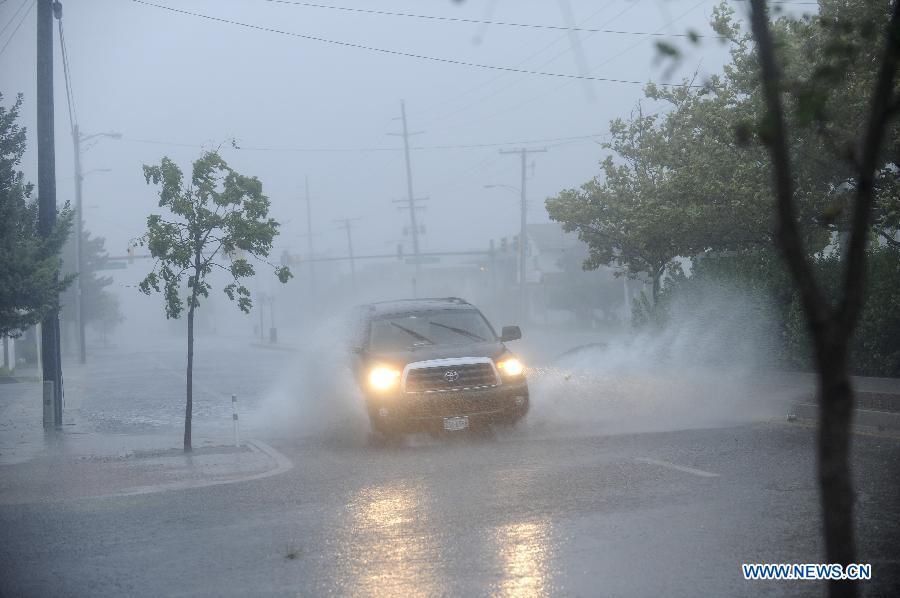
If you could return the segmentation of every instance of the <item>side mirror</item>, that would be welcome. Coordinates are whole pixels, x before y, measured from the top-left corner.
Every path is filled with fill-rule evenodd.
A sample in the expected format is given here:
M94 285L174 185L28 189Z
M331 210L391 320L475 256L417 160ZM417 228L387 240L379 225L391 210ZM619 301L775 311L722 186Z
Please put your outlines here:
M521 339L522 335L521 331L519 326L504 326L501 331L500 340L501 342L505 342L517 340Z

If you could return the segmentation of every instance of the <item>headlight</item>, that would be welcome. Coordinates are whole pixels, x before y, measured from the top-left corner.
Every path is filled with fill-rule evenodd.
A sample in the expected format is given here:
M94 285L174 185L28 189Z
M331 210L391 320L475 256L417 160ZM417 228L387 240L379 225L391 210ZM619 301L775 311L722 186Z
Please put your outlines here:
M384 366L377 366L369 372L369 383L372 388L379 391L386 391L396 386L400 378L401 372L392 368Z
M522 374L524 370L523 364L516 358L507 358L507 359L497 362L497 368L503 375L512 376L518 376Z

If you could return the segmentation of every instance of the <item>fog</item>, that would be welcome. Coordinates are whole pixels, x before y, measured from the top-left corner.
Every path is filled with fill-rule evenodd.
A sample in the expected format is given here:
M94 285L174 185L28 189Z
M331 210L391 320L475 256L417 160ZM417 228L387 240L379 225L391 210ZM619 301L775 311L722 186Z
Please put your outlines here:
M260 177L282 229L275 250L306 254L304 179L309 177L316 254L346 256L346 238L332 220L347 217L364 218L353 234L357 254L393 253L401 241L410 252L410 238L402 236L409 217L391 201L407 197L401 138L388 135L400 131L400 99L405 100L413 147L491 144L487 147L412 150L413 182L416 195L430 198L420 219L425 226L422 251L482 249L491 238L512 237L518 226L517 197L505 189L484 189L487 184L520 185L518 157L499 155L499 148L548 147L529 164L529 220L547 222L542 199L595 175L608 122L634 108L641 85L578 81L439 63L254 30L131 2L94 0L65 6L64 21L77 118L84 134L118 131L122 139L95 138L83 157L84 170L111 169L84 177L85 223L90 232L105 237L110 255L124 255L128 242L143 232L146 216L156 208L155 191L144 183L140 167L168 155L184 168L204 150L218 148L237 171ZM565 31L493 26L365 14L259 1L247 2L178 2L178 9L304 35L460 61L560 73L580 73L581 54L592 76L641 81L676 79L699 68L701 74L717 72L727 55L720 43L686 46L684 64L671 75L656 59L654 36L580 33L580 54ZM467 19L567 25L562 7L570 3L574 22L584 27L646 32L705 31L714 0L665 2L615 0L599 3L492 0L488 2L391 2L391 11ZM19 91L26 95L21 122L34 133L34 75L33 10L0 58L0 89L8 103ZM62 68L56 68L57 195L60 202L73 199L73 164ZM23 164L27 179L36 180L36 148L32 138ZM19 4L9 1L0 11L5 20ZM359 0L339 3L341 7L372 8Z
M753 338L734 339L737 323L703 319L696 310L659 335L636 335L629 327L629 306L619 297L603 310L616 315L584 333L567 313L546 306L525 323L517 321L513 252L492 264L487 255L443 256L417 270L405 259L412 254L409 214L393 202L407 199L399 104L404 100L411 133L413 193L428 198L418 216L421 252L484 252L519 233L519 157L498 152L522 147L549 151L527 156L528 224L552 227L542 200L596 176L609 120L634 111L642 86L625 82L580 80L480 68L377 51L383 49L461 62L626 81L676 82L695 73L700 81L721 69L728 48L712 39L680 44L683 58L675 64L659 60L655 34L708 33L713 1L511 2L392 2L391 12L432 15L435 19L370 13L370 3L348 0L338 10L281 2L179 2L175 12L149 3L97 0L64 6L64 21L75 113L83 134L118 132L122 138L97 137L84 145L84 222L91 234L106 238L106 252L117 258L145 231L146 216L157 211L155 189L145 184L140 167L168 155L184 169L205 150L216 149L239 172L259 177L281 227L270 259L309 259L307 228L313 229L314 259L348 257L347 235L335 220L352 217L353 271L348 260L291 263L295 277L281 286L262 264L249 285L256 303L250 314L242 314L220 294L225 278L212 276L213 292L198 311L198 338L223 338L267 344L274 328L280 345L293 352L294 365L267 390L255 422L321 421L320 405L327 404L329 417L361 416L351 388L327 386L322 363L340 363L339 323L353 304L414 296L461 296L478 305L495 325L522 324L526 335L520 346L534 375L534 430L556 429L564 412L581 424L615 431L720 423L761 416L736 390L724 401L713 399L724 386L751 376L759 350ZM138 246L136 259L103 274L114 278L109 290L120 300L123 322L102 336L89 329L89 345L138 350L154 346L175 348L184 335L184 321L166 321L160 297L140 295L136 286L152 265ZM32 10L0 59L4 102L24 92L23 124L34 132L34 69L22 68L35 62ZM58 203L71 200L74 180L64 73L55 69ZM556 268L556 259L584 249L571 234L557 246L535 248L535 271ZM485 21L615 30L620 34L479 24ZM36 149L32 134L22 166L27 178L36 180ZM710 362L726 346L739 353L729 366ZM71 359L74 330L64 321L64 352ZM609 285L624 284L602 268L595 276ZM306 219L305 184L309 183L312 221ZM638 280L623 297L647 290ZM366 259L402 251L404 258ZM10 1L0 8L8 18L15 8Z

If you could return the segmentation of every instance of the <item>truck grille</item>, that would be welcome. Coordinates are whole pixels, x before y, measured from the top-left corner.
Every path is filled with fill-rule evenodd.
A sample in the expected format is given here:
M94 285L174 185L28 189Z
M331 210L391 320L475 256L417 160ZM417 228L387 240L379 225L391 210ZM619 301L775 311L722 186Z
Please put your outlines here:
M497 376L493 367L490 363L465 363L459 364L412 368L408 371L405 384L405 392L410 393L430 393L467 390L493 387L498 385Z

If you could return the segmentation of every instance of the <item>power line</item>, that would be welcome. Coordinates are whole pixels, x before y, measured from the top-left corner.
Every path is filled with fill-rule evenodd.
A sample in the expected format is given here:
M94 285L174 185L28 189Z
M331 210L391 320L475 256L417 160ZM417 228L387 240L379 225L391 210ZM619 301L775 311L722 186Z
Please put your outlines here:
M467 67L518 73L575 80L587 80L612 83L643 85L649 82L644 81L599 77L566 73L558 73L542 71L534 71L512 67L485 64L455 59L438 57L394 50L291 32L272 28L179 9L142 0L132 0L132 2L169 11L178 14L196 17L264 32L299 38L339 46L428 61ZM667 87L691 87L686 84L657 83L657 85ZM696 85L692 87L704 87L701 85Z
M469 104L462 109L457 106L457 100L492 84L508 75L508 73L497 73L487 81L470 88L439 104L439 108L453 103L454 108L450 111L428 120L426 125L469 109L475 104ZM513 65L517 67L525 65L533 58L548 50L562 40L567 39L568 35L562 35L525 58ZM601 27L605 27L636 6L638 2L628 3L625 8L603 22ZM605 10L617 0L610 0L580 22L586 23ZM542 67L548 63L544 61L538 68ZM557 53L554 59L562 54ZM568 52L567 48L563 53ZM488 97L495 94L491 93Z
M582 135L484 143L435 145L425 146L411 146L410 150L422 151L427 150L437 151L444 150L471 149L479 149L515 145L541 144L602 138L606 133L593 133ZM402 152L403 148L388 146L350 147L306 147L278 147L246 146L236 143L231 146L240 151L281 152L332 153L377 152ZM123 137L122 140L140 143L178 147L201 148L209 147L201 144L196 144L137 138Z
M19 6L13 13L8 21L3 27L0 31L0 37L14 21L20 12L30 0L24 0Z
M10 35L7 41L0 50L0 57L6 49L14 38L19 29L30 13L36 2L36 0L32 0L30 5Z
M67 47L65 41L63 22L61 16L57 21L61 52L63 64L66 95L71 128L74 134L75 128L77 125L77 112L75 106L74 92L71 80L71 73L69 65Z
M572 83L572 81L566 81L552 89L542 92L514 105L464 123L456 123L443 128L456 128L481 122L516 110L546 96L557 92ZM704 4L706 0L701 0L674 18L662 25L657 31L667 28L686 16ZM606 59L591 69L594 71L636 48L642 42L638 41ZM707 85L689 83L680 85L672 84L664 84L673 87L701 88ZM510 86L507 86L479 99L482 103Z
M313 3L284 0L264 0L271 3L291 5L312 8L385 16L401 17L427 20L519 28L578 32L601 33L623 35L680 37L708 37L718 39L725 39L721 36L715 35L669 34L582 27L576 26L563 26L542 24L499 21L432 15L428 15L338 6L325 5Z

